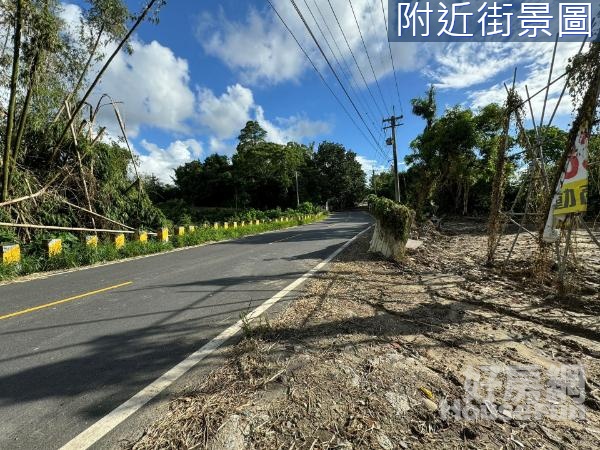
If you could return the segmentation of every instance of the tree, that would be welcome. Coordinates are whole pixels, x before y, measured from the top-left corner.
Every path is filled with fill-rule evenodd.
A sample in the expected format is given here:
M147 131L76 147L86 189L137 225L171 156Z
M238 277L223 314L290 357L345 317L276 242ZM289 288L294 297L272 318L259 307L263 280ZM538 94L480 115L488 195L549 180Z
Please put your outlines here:
M238 137L239 143L237 147L238 152L242 151L248 148L254 147L261 143L265 142L267 132L261 127L257 121L248 121L245 126L241 131Z
M199 185L203 175L203 164L199 161L195 160L178 167L175 170L174 182L179 194L188 204L195 205L200 205L199 198L201 194L201 189Z
M10 171L11 159L13 155L13 133L15 122L16 110L17 84L19 76L19 70L22 35L23 20L24 12L23 13L24 0L17 0L14 22L13 54L9 90L9 98L7 112L7 117L3 158L2 185L1 200L5 202L8 198L9 186L8 184Z
M448 212L466 214L469 209L470 201L475 209L481 209L483 204L487 204L489 198L481 192L488 192L493 174L493 164L499 142L499 135L502 127L503 107L494 104L485 106L477 115L468 109L457 107L447 109L441 117L433 121L411 144L412 153L405 158L410 167L406 176L411 182L412 200L418 215L422 216L428 204L439 205L441 212ZM471 191L476 186L476 202L471 202Z
M150 225L157 223L157 215L147 196L131 189L142 184L129 178L131 155L124 160L116 147L101 143L89 118L83 117L82 108L89 106L86 102L114 57L128 45L128 40L139 24L158 10L165 0L147 0L140 14L132 17L121 0L89 0L81 3L83 19L79 35L73 33L60 18L61 4L59 0L12 0L0 2L0 23L11 40L4 43L0 57L0 90L6 93L8 107L0 131L2 198L3 216L13 220L71 225L94 225L94 219L64 209L65 201L78 205L86 200L85 209L116 215L142 225L145 217ZM100 71L94 75L88 74L93 61L102 61ZM101 172L104 167L114 167L116 178ZM110 48L112 53L105 60L99 48ZM89 85L81 97L79 88L85 83ZM112 190L100 184L103 179L112 186ZM128 30L126 24L131 17L134 22Z
M203 165L203 175L200 182L201 188L201 192L199 196L203 205L208 206L235 206L235 195L233 173L233 167L228 157L223 155L213 154L206 158Z
M394 200L395 196L394 179L393 169L376 174L372 178L372 185L371 187L372 193L379 197L384 197L389 199ZM403 173L398 174L402 178L405 174ZM401 195L402 198L405 198L404 195ZM402 189L402 182L400 186Z
M233 156L233 164L236 182L245 196L245 201L252 206L262 208L269 208L277 206L291 206L295 204L294 195L295 172L301 170L305 165L309 152L308 148L296 143L289 143L285 145L262 141L258 141L256 145L247 144Z
M329 142L322 142L314 155L313 159L318 175L319 185L318 202L322 204L328 201L336 208L345 208L353 206L363 200L366 194L366 175L356 157L356 153L346 150L343 145Z
M234 196L232 167L227 156L214 154L207 157L204 162L198 161L191 161L175 169L174 183L177 190L178 195L190 205L197 206L230 206L234 204Z
M541 127L538 127L537 132L532 129L526 131L527 141L531 145L535 145L538 140L538 133L539 135L539 141L541 142L544 154L544 160L550 171L554 169L555 162L559 159L567 143L568 133L555 126L545 126Z
M143 192L146 192L151 201L155 204L159 204L174 199L179 194L174 186L161 182L159 178L154 175L150 175L148 176L142 176L142 182L144 186Z
M422 118L427 121L426 129L431 128L436 114L436 110L435 89L432 84L424 97L415 98L411 100L413 114Z
M107 36L105 44L121 39L127 33L126 23L129 16L129 11L120 0L88 0L91 7L84 12L85 21L81 25L79 36L79 41L85 44L88 55L73 89L68 96L68 100L78 95L80 88L88 73L89 68L93 60L100 61L104 54L98 53L98 49L103 37Z

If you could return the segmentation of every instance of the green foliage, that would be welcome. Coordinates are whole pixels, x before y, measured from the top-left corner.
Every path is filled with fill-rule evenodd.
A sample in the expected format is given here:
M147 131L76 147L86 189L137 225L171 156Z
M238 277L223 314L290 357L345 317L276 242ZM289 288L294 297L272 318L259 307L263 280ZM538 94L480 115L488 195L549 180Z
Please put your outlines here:
M537 140L539 134L539 139L543 147L545 162L549 171L554 170L554 166L556 162L559 159L567 144L568 133L555 126L544 126L542 127L538 127L537 134L535 130L527 130L524 144L529 143L534 144Z
M260 141L256 145L244 144L233 157L233 166L236 183L243 196L240 200L242 205L263 208L273 208L277 206L285 206L292 203L295 192L295 172L303 170L310 158L310 148L294 143L283 145L270 142Z
M90 8L85 11L85 16L88 22L94 26L97 30L101 29L115 39L121 38L125 35L127 30L126 25L127 20L130 14L125 5L119 0L87 0L90 4Z
M489 205L491 186L495 171L495 161L500 140L504 114L504 108L495 104L490 104L481 109L478 114L458 106L447 109L441 117L434 119L422 133L414 139L411 145L412 153L405 158L409 168L400 184L408 186L405 198L416 208L418 217L423 217L427 213L455 213L466 214L470 211L484 212ZM393 193L393 185L389 188L389 177L378 191L386 195ZM514 172L515 164L509 164L509 173ZM516 143L510 141L509 147Z
M175 223L182 223L185 217L191 217L193 221L209 220L213 217L223 217L227 215L244 220L237 212L220 215L216 212L205 213L207 207L243 209L256 208L262 210L291 207L297 203L296 182L297 177L300 199L324 206L327 201L334 208L345 208L353 206L363 200L366 190L365 175L355 153L346 149L341 144L322 142L316 151L311 147L292 142L283 145L267 141L267 135L257 122L249 122L240 134L237 150L230 161L227 157L215 154L208 157L203 161L192 161L175 169L174 189L170 190L155 178L149 177L145 181L150 197L156 200L167 217Z
M406 242L409 237L413 219L413 212L406 206L395 202L387 198L379 197L372 194L367 197L367 200L370 211L385 231L392 234L396 240Z
M228 157L223 155L214 154L207 157L204 162L198 161L193 161L185 164L175 169L175 174L174 181L178 195L186 201L189 205L198 206L229 206L235 204L235 193L233 175L233 169Z
M2 157L6 162L2 165L3 195L8 198L27 196L50 184L49 192L33 201L27 201L2 209L3 220L51 225L90 227L94 225L105 228L114 227L112 223L67 206L64 200L85 208L91 207L94 211L111 219L135 227L155 227L167 221L131 175L131 155L119 145L93 141L99 129L88 130L95 106L86 105L73 121L77 140L69 132L64 105L68 102L72 111L82 104L81 92L91 78L89 71L97 67L94 63L104 59L103 49L115 48L115 43L126 34L130 14L122 0L88 0L80 3L83 19L80 25L64 22L61 18L62 4L57 0L32 0L23 2L3 2L0 6L0 24L12 33L21 22L20 46L10 45L0 61L0 88L8 93L15 105L14 112L4 115L0 133ZM40 238L44 233L19 231L23 242ZM16 86L11 85L8 75L16 74ZM12 129L10 137L5 134Z
M394 178L393 169L378 173L373 176L371 180L371 190L374 195L383 197L388 198L393 200L395 195ZM405 198L404 197L405 192L402 190L403 186L403 178L406 174L401 172L399 175L401 179L400 185L401 191L401 198Z
M431 127L435 118L437 108L435 98L435 89L432 84L427 92L425 97L421 98L415 98L411 100L412 110L413 114L422 118L426 121L427 125L427 129Z
M96 194L97 204L97 211L110 218L129 225L135 228L155 228L165 223L165 218L162 214L154 205L146 193L133 183L129 175L130 156L127 150L116 144L109 145L97 142L92 153L94 160L94 178L89 180L90 187Z
M263 222L258 225L250 225L236 228L220 229L198 227L194 232L187 233L183 236L172 236L170 243L164 243L153 240L143 243L129 240L123 248L117 250L111 242L102 243L96 248L89 247L71 234L54 235L45 237L61 237L63 241L63 250L61 254L51 258L46 257L41 238L23 247L23 257L21 263L6 265L0 264L0 281L37 272L68 269L133 257L153 254L179 248L238 238L249 235L268 231L272 231L320 220L323 216L317 215L305 220L289 214L291 220L287 222Z
M267 132L261 127L257 121L248 121L245 126L241 131L238 137L239 143L237 147L237 152L243 152L245 149L254 147L266 141Z
M588 216L598 220L600 217L600 135L595 135L590 138L588 152L589 150L589 164L588 168L589 174L588 211Z
M315 203L323 204L328 201L332 209L342 209L354 206L362 200L366 193L366 175L357 159L357 155L340 144L328 142L322 142L313 156L312 165L314 183L317 184L314 188Z
M178 199L161 204L160 207L171 223L179 225L211 223L218 222L237 222L255 220L263 220L280 218L286 216L290 217L299 214L316 214L322 212L322 208L313 206L309 202L305 202L311 207L305 206L298 210L290 209L283 210L278 208L267 210L260 210L252 208L243 210L236 210L232 208L202 208L189 206L185 201Z
M567 68L570 77L569 90L574 104L581 104L588 89L596 81L597 69L600 64L600 43L596 42L591 42L586 52L581 52L569 60L569 64ZM598 106L596 101L595 104L594 114L597 118L597 112Z
M320 212L319 209L314 206L311 202L302 202L296 210L300 213L305 214L315 214Z

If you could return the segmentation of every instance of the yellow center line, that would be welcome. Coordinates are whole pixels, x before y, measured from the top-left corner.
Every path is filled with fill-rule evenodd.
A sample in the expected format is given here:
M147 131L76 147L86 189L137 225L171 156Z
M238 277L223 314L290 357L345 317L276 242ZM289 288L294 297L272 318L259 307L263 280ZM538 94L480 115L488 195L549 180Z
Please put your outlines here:
M120 284L93 291L92 291L67 298L40 305L19 311L4 315L0 316L0 320L3 320L22 315L68 302L95 295L119 288L130 285L134 282L126 282Z

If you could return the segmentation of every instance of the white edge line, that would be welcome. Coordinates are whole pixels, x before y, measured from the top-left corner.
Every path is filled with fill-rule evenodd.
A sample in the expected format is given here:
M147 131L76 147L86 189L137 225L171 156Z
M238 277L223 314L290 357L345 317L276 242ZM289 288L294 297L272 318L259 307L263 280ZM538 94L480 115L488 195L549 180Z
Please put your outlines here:
M243 322L241 319L186 358L111 412L89 427L63 446L59 450L75 450L86 449L90 447L140 409L213 352L241 330ZM252 320L258 317L322 269L359 237L372 227L369 226L349 240L324 260L263 303L246 316L245 320Z

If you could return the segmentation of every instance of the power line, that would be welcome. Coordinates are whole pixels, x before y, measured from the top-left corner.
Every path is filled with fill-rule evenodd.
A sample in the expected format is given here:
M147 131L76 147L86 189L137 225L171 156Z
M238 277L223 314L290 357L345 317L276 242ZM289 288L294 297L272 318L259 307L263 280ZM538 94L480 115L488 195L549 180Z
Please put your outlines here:
M348 99L352 105L355 111L371 136L376 145L380 148L382 153L384 153L380 146L377 140L370 129L365 121L363 116L358 109L354 101L343 84L337 73L334 68L315 36L313 32L296 3L295 0L290 0L300 18L320 52L339 84Z
M296 36L288 25L270 0L267 1L279 19L290 34L312 66L319 76L322 81L350 119L357 129L376 151L381 153L380 149L371 142L368 137L352 116L348 110L331 87L308 53L304 48Z
M401 110L401 115L404 115L403 111L402 102L400 96L399 87L396 72L392 49L391 44L388 37L387 39L389 54L392 66L394 78L396 90L398 98L400 110ZM381 5L381 9L384 21L386 33L386 37L388 34L388 27L383 0L380 0Z
M381 97L382 102L384 109L388 111L384 97L380 86L379 81L374 69L370 55L363 36L355 10L353 6L352 0L349 0L350 7L355 20L364 49L373 75L379 92Z
M344 59L343 54L333 33L322 11L317 2L317 0L313 0L313 2L333 42L340 56L340 58L344 63L348 76L347 78L351 87L352 85L351 77L352 71L347 61ZM361 101L366 105L369 112L374 118L378 114L374 112L370 103L366 97L361 96L362 92L361 93L358 89L357 93L357 97L361 98ZM379 125L377 125L373 118L373 126L381 132Z
M381 110L369 86L352 49L340 23L336 13L332 5L330 0L327 0L331 10L333 14L346 44L351 54L356 66L367 89L370 95L378 110L382 117L386 115L381 111Z
M340 70L346 77L347 82L349 79L349 71L344 73L344 69L341 64L330 43L322 29L307 1L308 0L303 0L305 5L318 29L322 36L333 57L337 63ZM364 103L362 99L358 94L357 90L354 87L350 81L349 86L353 93L362 103L361 107L364 107ZM378 127L377 126L374 121L374 119L370 118L369 113L365 107L365 113L370 120L374 127Z

